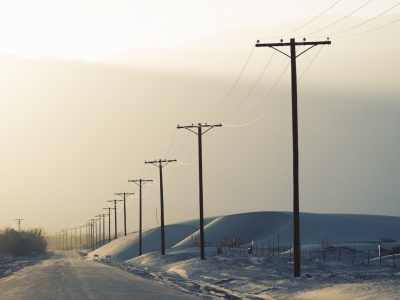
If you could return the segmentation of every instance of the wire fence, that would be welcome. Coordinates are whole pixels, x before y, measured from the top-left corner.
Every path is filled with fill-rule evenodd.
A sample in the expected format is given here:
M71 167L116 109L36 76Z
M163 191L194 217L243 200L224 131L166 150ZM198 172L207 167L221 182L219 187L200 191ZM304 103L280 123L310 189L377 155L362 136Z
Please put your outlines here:
M349 265L371 267L382 267L399 268L400 262L400 248L399 243L386 243L382 247L380 243L340 243L333 245L329 243L313 244L308 244L303 246L301 252L301 260L305 262L312 262L324 264L338 263L339 262L345 265ZM280 245L274 242L249 245L223 245L209 242L205 246L215 248L216 254L221 255L251 255L272 257L281 258L282 261L293 262L293 248L291 245L287 246Z

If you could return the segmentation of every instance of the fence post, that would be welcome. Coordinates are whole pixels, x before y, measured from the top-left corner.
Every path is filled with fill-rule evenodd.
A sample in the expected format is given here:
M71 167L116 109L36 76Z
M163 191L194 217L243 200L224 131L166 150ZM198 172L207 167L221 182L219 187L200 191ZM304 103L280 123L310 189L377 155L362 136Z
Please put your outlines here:
M396 266L395 257L395 253L393 253L393 267L395 270Z
M279 245L280 240L279 233L278 235L278 243L277 247L279 248L277 248L278 254L278 258L280 254L279 252L281 250L279 249L280 243Z

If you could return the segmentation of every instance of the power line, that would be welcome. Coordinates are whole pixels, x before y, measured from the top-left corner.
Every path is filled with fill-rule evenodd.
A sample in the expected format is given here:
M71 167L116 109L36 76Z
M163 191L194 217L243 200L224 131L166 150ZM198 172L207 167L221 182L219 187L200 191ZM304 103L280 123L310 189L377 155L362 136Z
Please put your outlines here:
M275 52L274 51L271 57L268 61L266 65L261 73L252 87L244 98L235 109L224 118L223 121L230 117L244 102L249 96L254 89L255 87L258 83L263 75L270 64L274 56Z
M332 36L337 35L342 33L347 32L351 30L359 27L365 24L370 22L386 13L400 5L400 2L390 8L367 20L359 24L344 30L334 33L328 35L328 36ZM321 37L317 37L315 38L319 38Z
M236 125L239 121L233 124L227 124L223 123L221 124L225 127L238 128L247 126L252 124L256 122L267 115L272 111L289 95L290 91L291 90L288 90L285 95L278 100L275 104L261 115L259 116L255 119L243 124ZM320 48L302 73L297 80L297 83L299 83L312 64L319 54L322 49L324 45ZM242 120L244 119L243 117Z
M262 40L269 40L278 38L283 37L296 31L308 25L323 15L339 3L342 0L338 0L332 5L326 9L318 15L309 21L308 21L302 25L290 31L285 33L286 34L281 34L281 35L265 39L259 39Z
M308 34L304 35L305 36L309 36L316 33L326 29L334 25L335 25L349 17L360 10L374 0L369 0L361 6L357 8L357 9L353 11L349 14L343 17L337 21L334 22L327 26L323 27L323 28Z
M284 69L278 78L270 89L260 102L248 113L246 115L236 122L234 124L240 123L242 121L255 111L259 106L263 102L264 102L274 89L281 79L286 71L290 64L290 62L289 62Z
M394 24L400 21L400 18L389 23L372 29L365 31L353 34L343 36L339 36L335 38L340 38L351 37L360 35L364 34L381 29Z
M255 47L253 47L250 53L250 54L247 59L246 62L238 76L235 82L227 95L224 99L223 101L214 113L209 117L207 121L211 119L222 107L230 96L232 92L236 86L242 75L246 67L247 66L250 59L251 58L254 51Z
M177 130L176 128L171 142L166 153L165 157L168 156L170 150L173 143L174 142L177 131Z

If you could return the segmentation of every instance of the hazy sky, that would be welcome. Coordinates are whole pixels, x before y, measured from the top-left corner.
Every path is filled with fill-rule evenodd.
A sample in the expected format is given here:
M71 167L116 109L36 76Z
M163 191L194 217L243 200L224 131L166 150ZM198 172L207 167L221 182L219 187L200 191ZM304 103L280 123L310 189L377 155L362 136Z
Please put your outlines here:
M400 214L399 138L400 116L399 90L400 4L395 1L160 1L0 1L0 226L16 226L15 218L22 218L23 228L41 226L51 231L83 225L101 211L117 192L138 192L137 186L127 183L128 179L153 179L156 183L145 186L144 212L144 228L159 225L159 201L158 170L143 161L164 158L180 161L164 168L166 224L198 218L197 136L184 130L176 130L176 124L211 122L247 126L215 128L204 136L204 187L206 216L265 210L292 210L292 175L290 87L289 59L269 48L253 48L257 39L276 41L292 37L323 41L329 35L333 45L313 48L298 58L300 161L300 207L302 211L336 213ZM128 200L128 230L138 230L138 196ZM122 207L118 208L119 229L122 230Z
M13 54L31 58L45 55L66 58L78 58L88 60L95 60L124 49L154 47L177 48L199 37L214 35L221 30L244 27L264 28L279 23L289 22L304 18L308 20L318 15L333 6L326 14L336 13L349 14L369 1L365 0L325 1L309 0L305 1L225 0L188 1L180 0L162 1L158 0L142 1L112 0L82 0L62 1L40 0L38 1L2 1L0 16L0 53ZM359 17L371 17L397 4L395 0L373 1L352 15ZM399 6L388 13L400 12Z

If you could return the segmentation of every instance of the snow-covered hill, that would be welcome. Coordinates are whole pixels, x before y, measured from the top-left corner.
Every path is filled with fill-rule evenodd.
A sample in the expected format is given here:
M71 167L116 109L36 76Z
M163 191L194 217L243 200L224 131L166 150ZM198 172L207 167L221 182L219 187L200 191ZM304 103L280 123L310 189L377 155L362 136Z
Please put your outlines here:
M160 228L154 228L143 233L143 256L138 256L138 233L131 233L89 253L87 259L92 260L94 254L98 254L102 262L122 269L133 274L205 299L377 299L397 299L399 294L398 284L400 276L400 255L388 254L387 250L400 246L400 217L365 215L321 214L301 213L301 278L293 278L293 249L281 247L292 244L292 214L288 212L254 212L209 218L205 227L205 236L207 243L205 260L201 260L198 246L194 246L198 236L196 221L190 221L166 226L167 255L160 255ZM222 247L222 252L218 253L216 244L220 247L222 242L232 240L244 242L241 247ZM379 258L378 243L386 239L397 242L381 243L383 256ZM321 233L330 243L321 247ZM249 253L246 243L253 242L253 253ZM112 255L110 260L104 260L106 255ZM276 247L279 235L280 247Z

